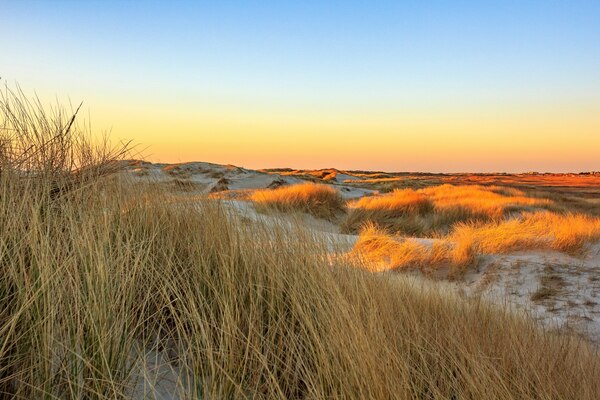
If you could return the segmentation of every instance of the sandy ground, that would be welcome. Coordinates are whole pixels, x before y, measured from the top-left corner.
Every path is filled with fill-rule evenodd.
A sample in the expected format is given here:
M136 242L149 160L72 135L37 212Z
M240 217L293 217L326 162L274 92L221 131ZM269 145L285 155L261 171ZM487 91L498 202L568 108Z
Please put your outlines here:
M495 302L507 302L527 312L546 326L571 332L582 336L600 345L600 244L589 245L586 252L580 258L554 251L535 251L519 252L503 255L493 255L485 256L476 270L468 271L463 280L454 283L458 290L462 290L468 295L481 295Z
M125 174L140 181L157 182L167 182L176 181L180 183L187 183L193 185L195 193L200 194L254 190L258 189L275 188L280 186L306 182L300 178L290 175L264 172L227 165L221 165L203 162L195 162L180 164L155 164L138 161L129 161ZM375 192L372 190L343 184L342 182L360 180L361 178L345 174L338 174L335 179L326 182L338 188L342 196L347 199L358 198Z
M579 335L594 343L600 344L600 242L589 246L583 255L577 257L554 251L532 251L482 256L477 268L467 271L463 276L451 281L439 282L441 290L452 290L465 297L481 296L495 303L507 305L523 311L547 327ZM287 215L258 213L250 202L236 199L236 195L259 189L271 188L304 182L301 178L284 173L257 171L237 167L198 162L172 165L131 162L125 173L137 180L152 182L183 182L192 185L191 195L226 194L222 203L250 222L293 226L298 220L319 239L324 240L331 251L342 252L350 250L356 241L358 236L342 234L336 224L304 214ZM178 398L174 393L179 388L185 390L186 383L175 368L163 360L164 355L148 350L144 355L140 374L142 378L135 390L137 398ZM347 200L373 194L373 190L357 187L356 182L367 178L337 171L327 183L334 185ZM434 239L414 238L429 246Z

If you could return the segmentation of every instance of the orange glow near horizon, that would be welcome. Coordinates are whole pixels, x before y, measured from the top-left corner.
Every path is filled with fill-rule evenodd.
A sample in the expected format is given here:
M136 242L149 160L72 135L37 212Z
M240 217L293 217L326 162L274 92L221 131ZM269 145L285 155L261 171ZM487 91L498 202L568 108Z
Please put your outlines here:
M480 107L468 110L436 109L415 109L402 112L367 110L352 112L328 112L324 110L270 111L265 108L213 107L203 111L186 104L172 105L150 104L138 106L119 105L103 103L90 108L94 129L110 128L112 139L133 140L142 157L150 161L169 163L203 161L257 168L273 167L362 169L370 170L441 172L576 172L600 169L600 119L600 106L565 105L505 107L501 109Z

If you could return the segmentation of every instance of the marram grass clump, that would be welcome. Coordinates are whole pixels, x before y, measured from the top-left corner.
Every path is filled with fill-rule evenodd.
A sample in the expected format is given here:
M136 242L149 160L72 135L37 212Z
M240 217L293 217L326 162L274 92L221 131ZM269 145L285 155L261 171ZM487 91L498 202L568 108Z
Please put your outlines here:
M292 212L296 211L305 212L314 216L327 219L332 219L344 211L345 204L341 195L334 187L322 184L304 183L280 187L276 189L257 190L252 194L251 199L254 203L256 208L260 211L276 210L282 212Z

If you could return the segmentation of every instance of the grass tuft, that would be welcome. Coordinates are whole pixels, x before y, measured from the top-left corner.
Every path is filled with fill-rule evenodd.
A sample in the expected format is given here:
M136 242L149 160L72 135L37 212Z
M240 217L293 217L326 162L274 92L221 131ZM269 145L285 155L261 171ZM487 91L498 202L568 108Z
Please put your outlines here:
M335 218L344 208L344 202L338 191L332 187L322 184L304 183L289 186L285 186L274 189L258 190L252 194L251 199L259 211L273 210L283 212L298 211L305 212L320 218L331 219Z
M349 212L342 224L342 230L349 233L358 232L365 223L372 222L391 232L409 235L432 236L449 233L455 223L473 221L491 221L501 219L508 215L529 210L549 207L551 200L526 197L523 192L516 189L504 188L493 186L486 187L474 185L466 186L453 186L448 184L416 190L410 189L399 189L387 194L361 198L349 204Z
M580 251L587 243L600 239L600 218L579 214L557 214L549 212L530 212L516 218L484 224L461 224L456 227L451 236L451 240L473 248L478 253L495 254L513 251L537 249L548 249L572 253Z
M434 241L430 243L424 243L417 239L392 237L374 224L368 224L361 231L358 240L352 250L351 256L356 256L364 260L369 270L376 272L392 269L407 269L411 268L425 271L437 268L443 265L449 265L451 249L445 241Z
M373 224L367 224L359 234L359 238L351 253L370 261L371 269L383 270L409 268L430 269L450 267L452 271L461 271L475 263L480 255L489 254L499 254L527 250L553 250L575 254L584 250L586 244L600 239L600 218L579 214L557 214L547 211L529 212L507 220L494 221L486 223L458 223L452 232L443 238L431 239L431 244L427 245L423 244L423 239L408 239L394 236Z

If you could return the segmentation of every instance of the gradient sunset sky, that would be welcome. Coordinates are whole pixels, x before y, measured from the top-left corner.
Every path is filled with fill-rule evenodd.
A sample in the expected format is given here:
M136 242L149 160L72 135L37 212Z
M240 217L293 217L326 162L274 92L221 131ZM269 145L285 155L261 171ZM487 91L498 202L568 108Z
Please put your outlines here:
M42 99L81 101L95 131L111 130L112 139L132 139L152 162L206 161L251 167L334 167L352 169L447 172L526 171L600 171L600 1L508 1L496 2L404 1L387 2L365 1L218 1L220 2L56 1L8 1L1 4L0 78L11 86L17 83L28 93L36 91Z

